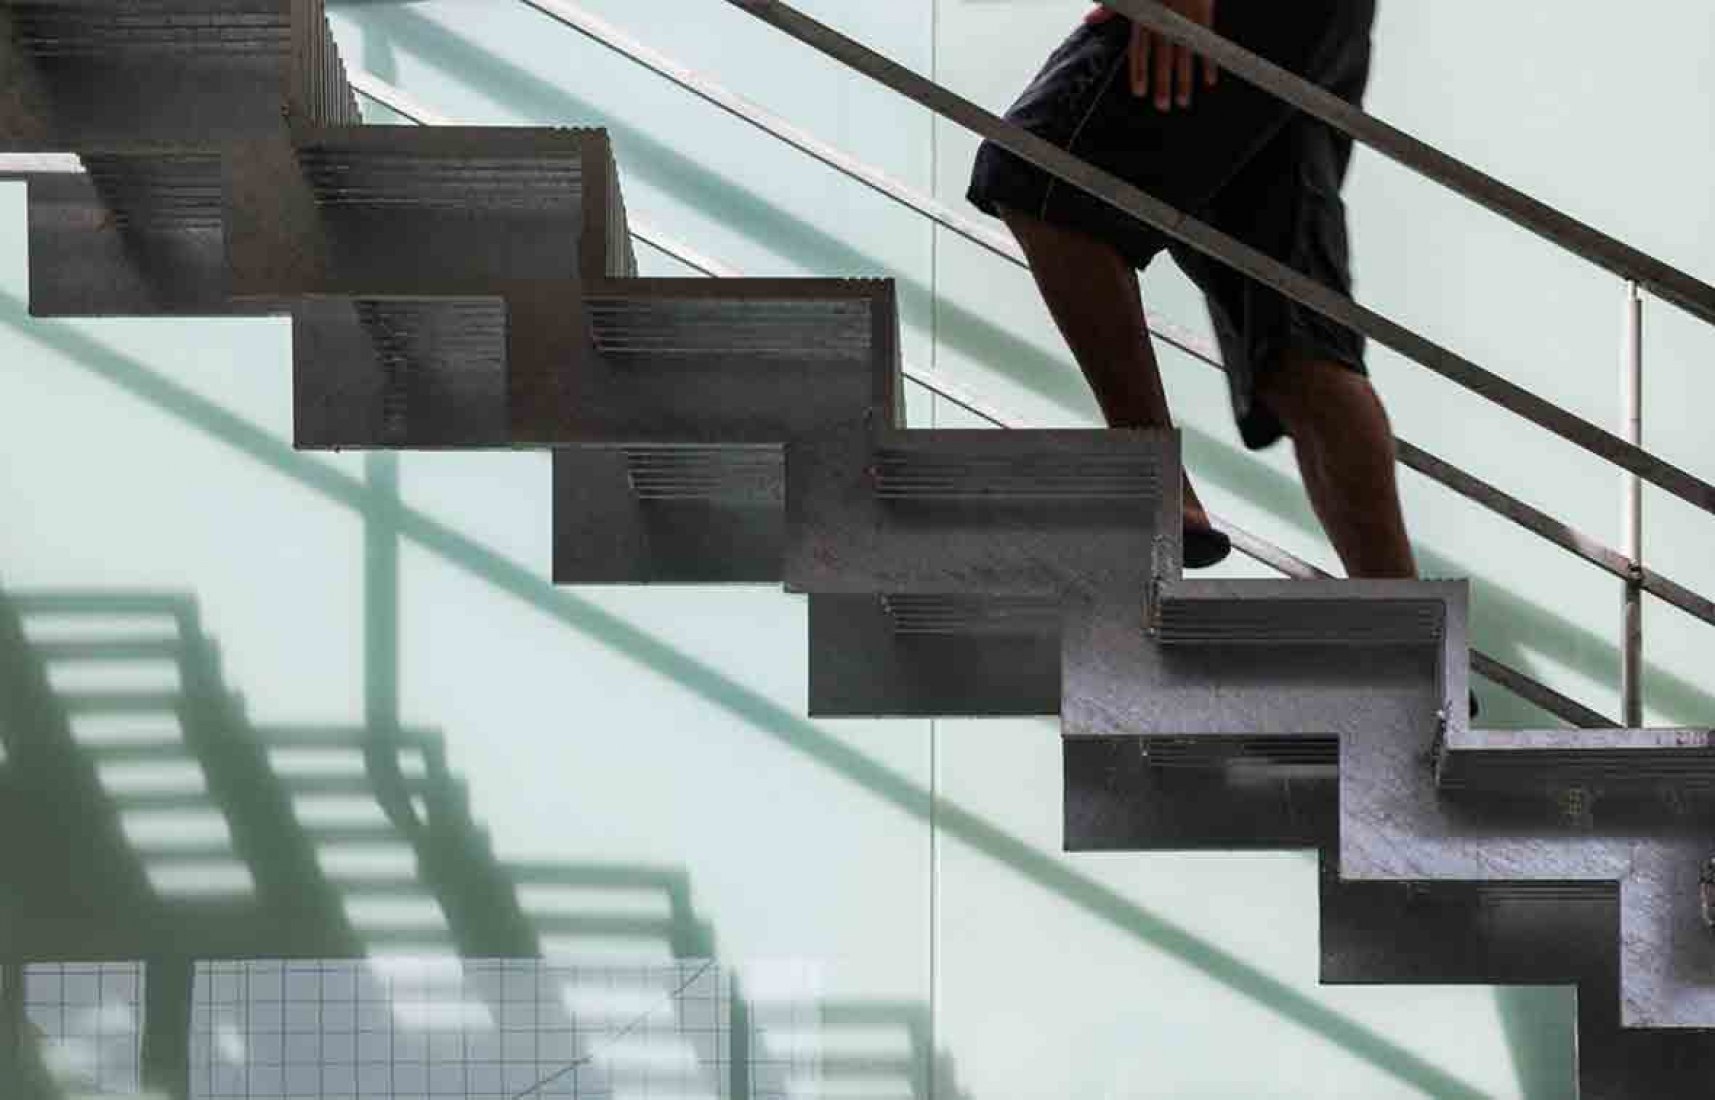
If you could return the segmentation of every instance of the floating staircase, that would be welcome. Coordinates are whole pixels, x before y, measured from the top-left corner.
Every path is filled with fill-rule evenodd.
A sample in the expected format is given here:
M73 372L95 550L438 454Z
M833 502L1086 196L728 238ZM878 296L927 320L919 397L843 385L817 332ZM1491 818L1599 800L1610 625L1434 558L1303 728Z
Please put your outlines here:
M32 309L38 315L288 313L293 317L296 436L301 447L527 447L553 450L554 578L563 583L778 582L810 600L811 712L818 715L1058 714L1064 733L1066 844L1071 850L1317 846L1323 853L1324 978L1345 982L1577 982L1581 1095L1600 1099L1708 1096L1715 1062L1715 936L1699 915L1699 870L1715 849L1710 731L1480 731L1469 723L1466 589L1462 583L1186 581L1180 577L1178 440L1170 434L1111 431L928 432L904 428L895 293L884 281L637 279L612 153L599 130L362 127L318 0L153 0L128 4L5 0L0 9L0 150L79 155L80 172L29 173ZM458 942L471 907L449 882L449 934Z

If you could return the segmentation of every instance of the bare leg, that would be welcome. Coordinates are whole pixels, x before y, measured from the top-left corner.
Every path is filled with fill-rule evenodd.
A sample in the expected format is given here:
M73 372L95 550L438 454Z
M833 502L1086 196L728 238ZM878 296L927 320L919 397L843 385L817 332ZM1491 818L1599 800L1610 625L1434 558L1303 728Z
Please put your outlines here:
M1266 377L1259 394L1279 417L1293 440L1298 464L1312 505L1349 575L1355 578L1415 578L1417 572L1399 500L1396 476L1396 446L1386 412L1368 379L1335 362L1297 359Z
M1172 422L1160 373L1149 339L1136 271L1115 248L1095 238L1008 209L1003 217L1022 247L1045 302L1098 401L1108 425L1114 428L1171 428ZM1209 519L1187 476L1184 483L1183 501L1187 526L1208 527Z

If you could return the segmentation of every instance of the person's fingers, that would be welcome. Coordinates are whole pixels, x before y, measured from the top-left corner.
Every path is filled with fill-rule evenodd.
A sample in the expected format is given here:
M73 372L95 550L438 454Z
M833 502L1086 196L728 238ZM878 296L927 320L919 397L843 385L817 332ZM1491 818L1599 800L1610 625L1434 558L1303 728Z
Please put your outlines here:
M1179 107L1184 108L1190 107L1195 79L1194 69L1196 57L1186 46L1179 46L1175 51L1175 71L1177 86L1177 99Z
M1204 57L1204 82L1207 88L1212 88L1217 85L1219 76L1219 67L1215 61Z
M1172 108L1172 86L1175 73L1175 53L1177 49L1171 41L1165 39L1155 48L1151 76L1153 81L1155 106L1158 110L1167 111Z

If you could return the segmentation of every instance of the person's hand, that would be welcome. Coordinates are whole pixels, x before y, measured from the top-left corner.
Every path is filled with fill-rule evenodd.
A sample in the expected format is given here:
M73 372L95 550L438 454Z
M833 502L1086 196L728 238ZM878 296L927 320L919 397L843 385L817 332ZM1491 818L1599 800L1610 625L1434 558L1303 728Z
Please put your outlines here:
M1160 37L1134 20L1129 51L1131 90L1140 99L1153 93L1154 105L1161 111L1171 110L1175 104L1182 108L1191 106L1195 75L1195 56L1188 47ZM1162 0L1164 5L1175 12L1206 27L1213 27L1215 0ZM1086 23L1097 24L1118 17L1118 13L1099 5L1086 16ZM1212 88L1218 80L1218 68L1212 60L1203 58L1204 84Z

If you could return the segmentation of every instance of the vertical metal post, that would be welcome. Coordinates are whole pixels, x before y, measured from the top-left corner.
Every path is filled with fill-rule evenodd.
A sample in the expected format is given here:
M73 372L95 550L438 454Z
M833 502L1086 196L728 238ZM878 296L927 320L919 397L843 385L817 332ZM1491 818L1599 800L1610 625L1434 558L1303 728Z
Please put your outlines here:
M1637 728L1643 723L1643 636L1642 603L1643 556L1642 486L1640 477L1627 472L1622 483L1622 553L1631 561L1630 574L1623 583L1621 692L1623 720L1627 727ZM1643 365L1643 294L1636 282L1628 282L1626 288L1621 393L1622 435L1629 443L1642 445Z

